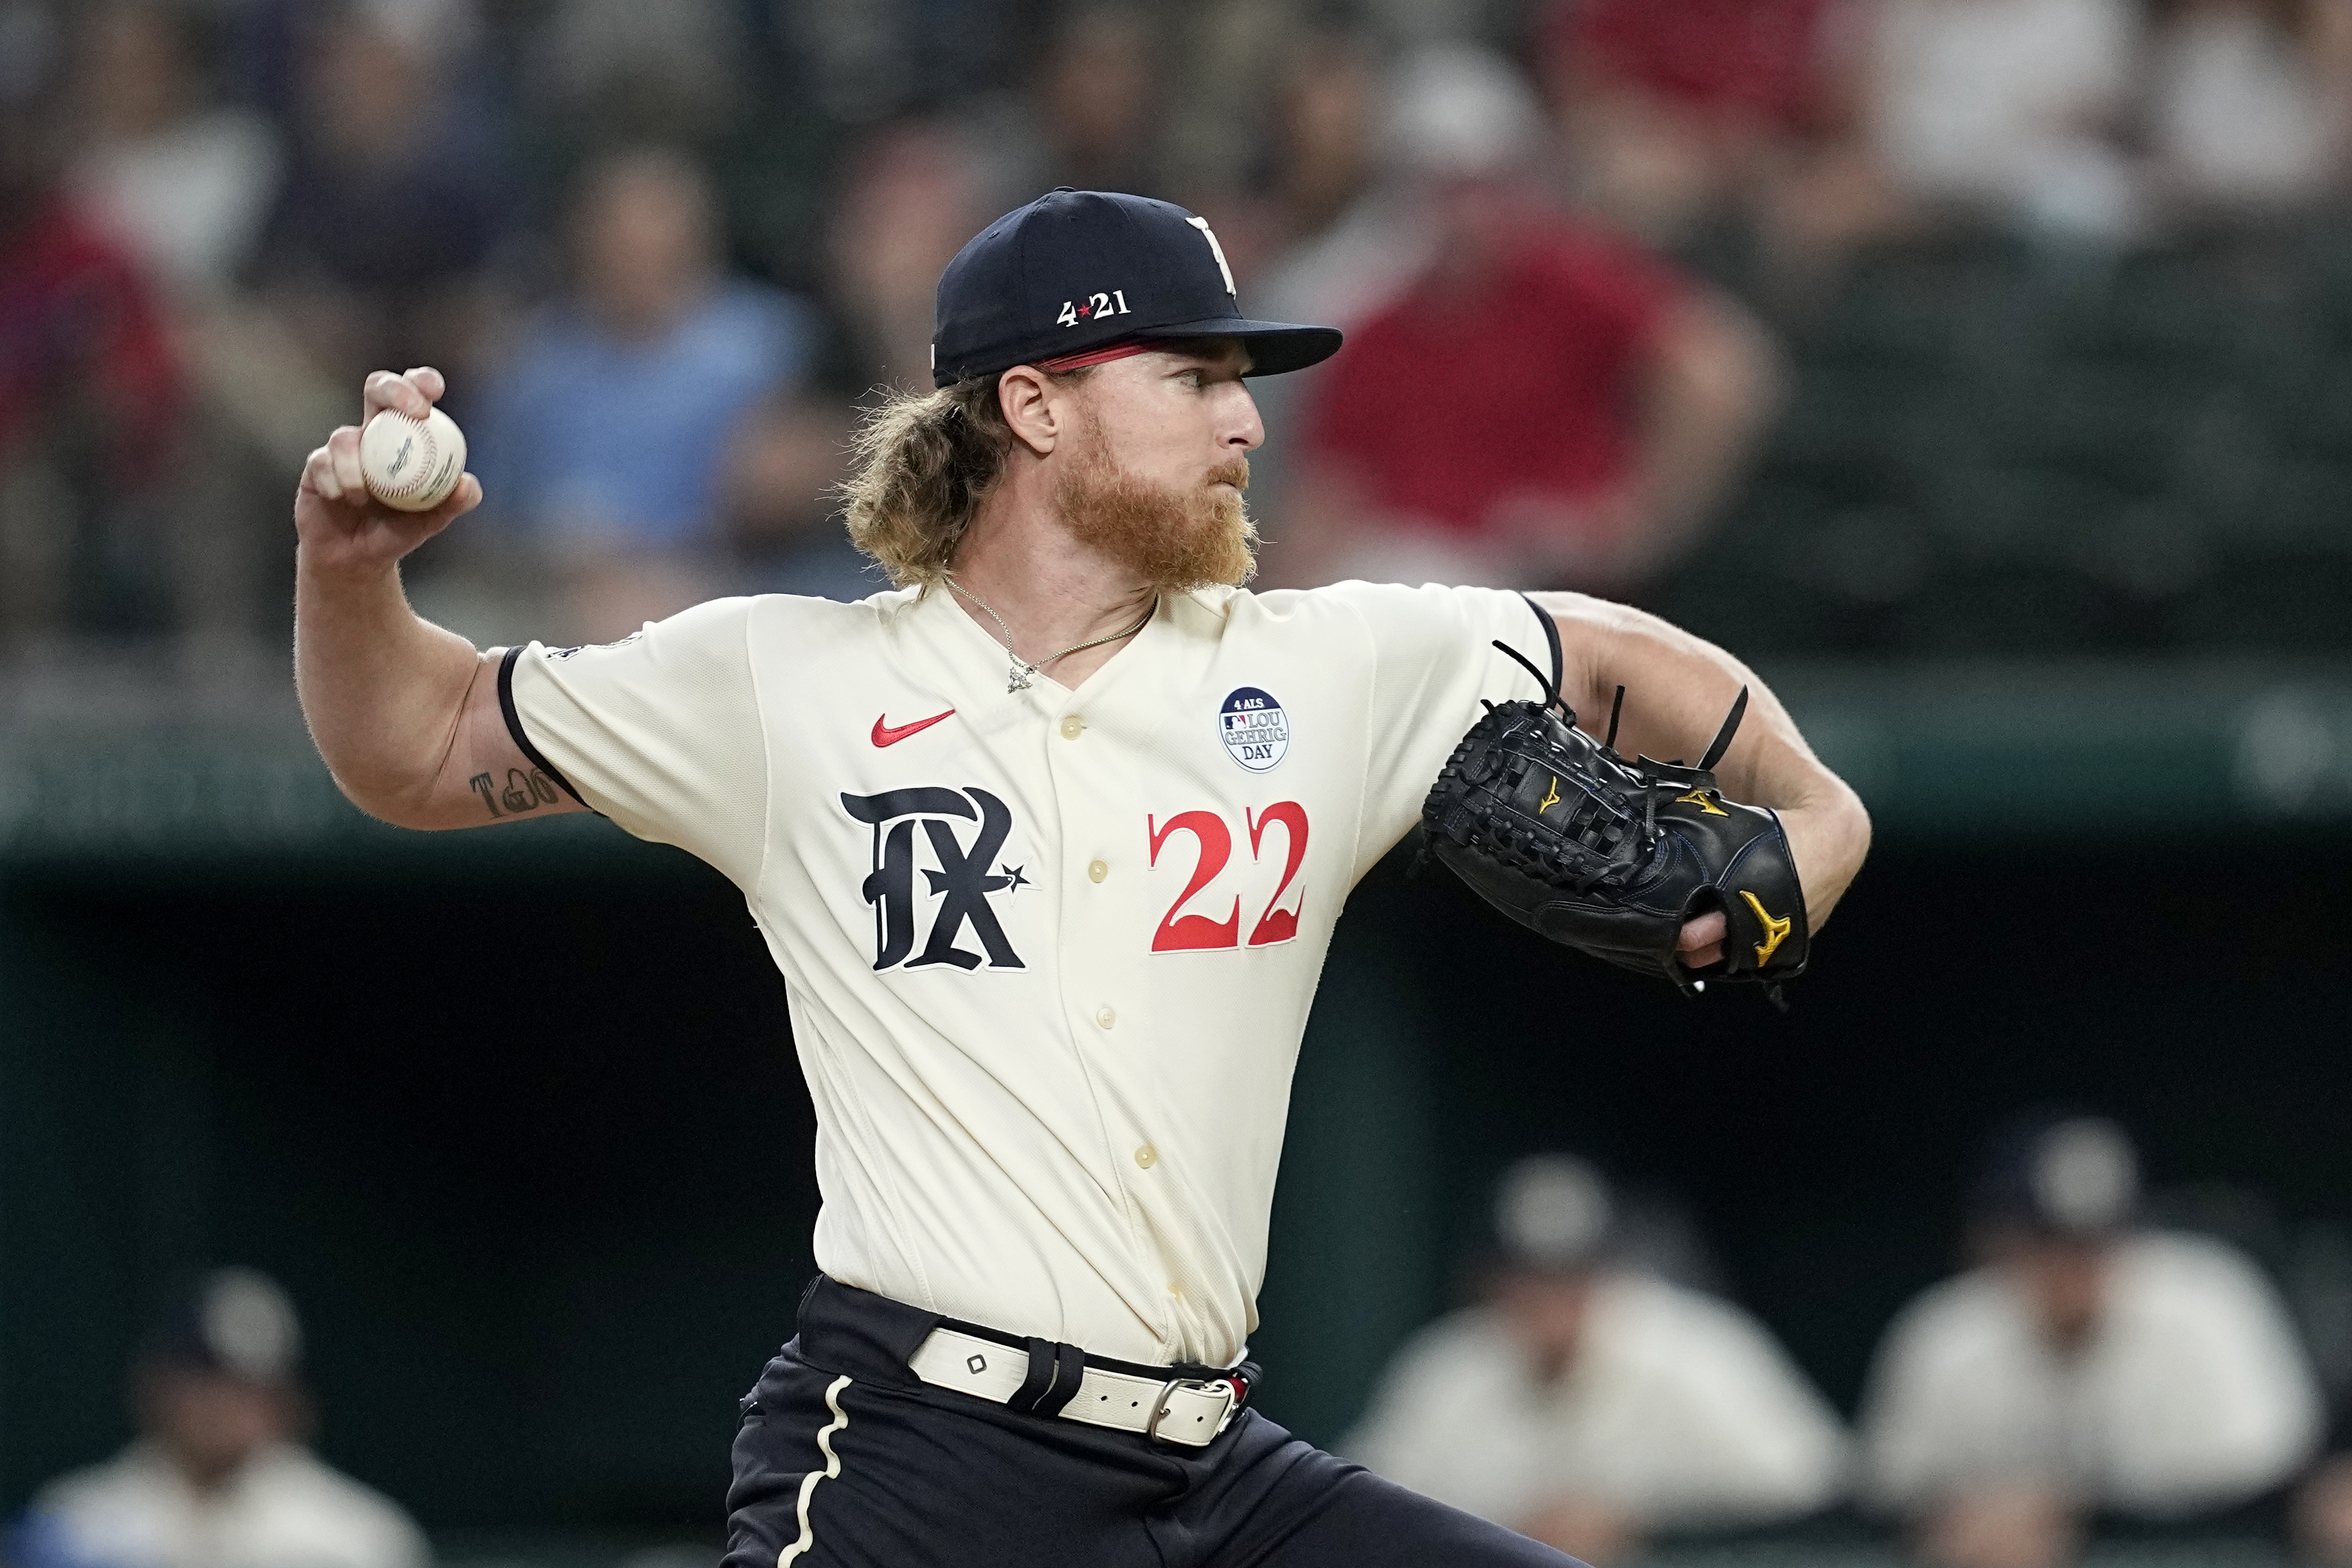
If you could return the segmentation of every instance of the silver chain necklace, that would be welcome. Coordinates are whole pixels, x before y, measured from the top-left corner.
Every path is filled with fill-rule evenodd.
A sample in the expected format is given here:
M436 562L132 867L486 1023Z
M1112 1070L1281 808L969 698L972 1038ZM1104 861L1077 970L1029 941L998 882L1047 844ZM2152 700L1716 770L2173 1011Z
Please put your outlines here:
M1001 640L1011 662L1008 675L1008 695L1031 688L1033 677L1041 672L1044 667L1075 653L1134 635L1156 614L1157 598L1136 622L1122 631L1076 644L1034 663L1024 660L1013 649L1011 630L1002 616L976 594L954 579L951 573L945 578L950 587L986 612L1003 631Z

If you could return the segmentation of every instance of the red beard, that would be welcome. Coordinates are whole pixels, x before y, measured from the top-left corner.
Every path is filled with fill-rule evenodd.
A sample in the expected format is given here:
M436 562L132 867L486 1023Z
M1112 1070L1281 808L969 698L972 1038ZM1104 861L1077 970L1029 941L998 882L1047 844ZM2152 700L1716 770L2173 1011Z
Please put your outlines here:
M1087 446L1055 483L1054 500L1058 517L1074 538L1120 562L1157 591L1181 592L1213 585L1241 585L1254 574L1256 536L1241 493L1250 482L1247 458L1237 456L1221 464L1192 489L1164 488L1119 468L1095 431L1087 433Z

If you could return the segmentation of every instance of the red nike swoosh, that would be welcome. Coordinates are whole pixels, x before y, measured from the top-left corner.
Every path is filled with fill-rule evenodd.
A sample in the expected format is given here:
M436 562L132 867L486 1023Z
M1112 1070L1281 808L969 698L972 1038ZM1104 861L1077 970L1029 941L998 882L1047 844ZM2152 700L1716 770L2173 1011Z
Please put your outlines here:
M935 716L898 727L891 727L887 724L887 715L877 716L871 733L872 744L878 748L893 745L954 715L955 710L950 709Z

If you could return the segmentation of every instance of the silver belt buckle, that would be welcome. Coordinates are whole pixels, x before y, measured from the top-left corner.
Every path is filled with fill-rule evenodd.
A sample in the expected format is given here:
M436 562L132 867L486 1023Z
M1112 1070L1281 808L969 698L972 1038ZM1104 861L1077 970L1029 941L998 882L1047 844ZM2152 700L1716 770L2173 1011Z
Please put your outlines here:
M1224 1395L1224 1406L1211 1437L1212 1441L1225 1430L1239 1406L1239 1398L1232 1379L1172 1378L1164 1385L1155 1400L1154 1411L1143 1433L1148 1440L1172 1440L1160 1438L1158 1429L1163 1418L1171 1412L1170 1396L1178 1390L1205 1392L1214 1389Z

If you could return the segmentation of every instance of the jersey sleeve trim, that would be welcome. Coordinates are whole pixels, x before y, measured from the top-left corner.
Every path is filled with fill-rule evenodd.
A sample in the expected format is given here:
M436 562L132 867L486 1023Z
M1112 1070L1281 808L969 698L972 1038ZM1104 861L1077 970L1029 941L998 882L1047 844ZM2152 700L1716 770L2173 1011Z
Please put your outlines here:
M526 758L537 768L545 773L579 804L593 810L560 770L550 762L528 737L521 723L512 690L512 675L516 663L524 651L522 646L509 648L500 663L498 679L498 695L504 721L510 737Z
M1551 615L1536 603L1531 597L1523 592L1519 595L1536 616L1544 633L1550 653L1551 688L1557 694L1560 689L1564 675L1564 654L1558 623Z

